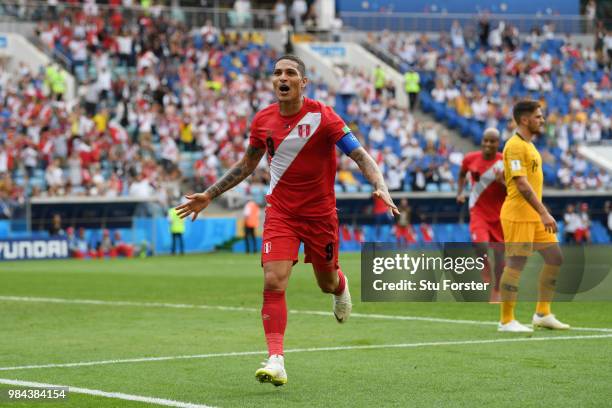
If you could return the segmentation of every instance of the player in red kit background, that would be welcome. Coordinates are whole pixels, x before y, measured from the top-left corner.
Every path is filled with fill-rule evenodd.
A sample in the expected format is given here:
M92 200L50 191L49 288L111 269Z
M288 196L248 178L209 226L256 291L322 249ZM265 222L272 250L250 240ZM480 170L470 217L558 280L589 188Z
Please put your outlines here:
M495 243L492 245L495 255L495 282L490 299L492 303L498 303L500 299L499 284L504 265L503 240L503 233L500 221L500 213L506 194L505 185L503 179L503 159L502 154L498 152L500 137L498 130L494 128L488 128L484 132L480 151L468 153L463 160L459 176L457 196L457 202L462 204L466 201L463 194L467 173L471 174L472 188L469 197L470 219L470 230L472 241L475 245L477 256L483 256L488 253L489 243ZM487 259L483 273L483 279L486 283L491 281L491 267Z
M190 200L176 209L182 218L192 215L192 220L217 197L243 180L253 172L263 155L267 152L271 175L264 225L261 261L264 272L262 318L269 356L263 367L256 371L256 379L281 386L288 381L284 365L283 342L287 319L285 292L293 265L297 262L300 242L304 242L305 262L312 263L317 283L323 292L333 294L333 311L338 322L343 323L349 317L352 306L347 280L340 268L338 261L339 230L334 189L336 169L336 145L355 161L374 189L373 195L383 200L395 215L399 213L390 196L382 175L376 164L332 108L303 96L307 82L305 64L296 56L286 55L276 60L272 81L278 102L257 113L253 119L248 147L244 157L229 170L219 181L202 193L185 196Z

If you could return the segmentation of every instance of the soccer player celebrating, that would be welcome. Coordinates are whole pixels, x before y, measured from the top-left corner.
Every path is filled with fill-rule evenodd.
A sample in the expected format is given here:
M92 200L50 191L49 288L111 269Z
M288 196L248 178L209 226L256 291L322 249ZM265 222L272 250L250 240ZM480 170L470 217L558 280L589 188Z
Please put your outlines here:
M317 283L323 292L333 294L333 312L338 322L343 323L348 319L352 306L347 280L338 263L338 221L335 205L334 182L336 170L336 145L355 161L374 189L373 195L383 200L395 215L399 213L390 196L382 175L376 164L333 109L303 96L307 82L305 65L300 58L286 54L276 61L272 77L273 85L278 102L269 106L256 114L251 125L249 145L245 154L219 181L202 193L187 195L188 202L176 207L180 216L196 218L199 212L205 209L211 201L249 176L267 151L271 174L264 225L261 262L264 274L263 304L261 314L269 355L267 362L255 374L259 382L268 382L278 386L287 382L283 353L283 341L287 320L285 293L292 267L297 261L300 242L304 242L305 262L312 264Z
M484 131L480 150L467 154L462 163L458 181L457 202L462 205L466 200L463 194L467 173L471 174L472 188L469 198L470 218L470 233L478 257L484 257L483 281L489 283L491 279L491 268L487 258L489 248L488 243L501 243L493 246L495 257L495 284L490 296L490 302L499 303L499 284L504 265L503 240L503 232L499 217L500 211L506 195L506 191L503 179L503 167L502 154L498 152L500 137L498 130L494 128L489 128Z
M520 276L528 258L534 250L539 251L545 261L539 277L537 310L532 319L533 325L554 329L569 329L569 325L559 322L551 312L551 303L554 292L556 280L563 258L556 236L557 224L542 202L543 177L541 157L531 140L541 133L545 121L538 101L526 100L517 103L513 108L513 116L517 126L517 131L507 142L503 151L504 168L507 190L507 195L502 207L500 215L505 243L506 263L501 279L501 319L497 331L508 332L531 332L532 329L519 323L514 315Z

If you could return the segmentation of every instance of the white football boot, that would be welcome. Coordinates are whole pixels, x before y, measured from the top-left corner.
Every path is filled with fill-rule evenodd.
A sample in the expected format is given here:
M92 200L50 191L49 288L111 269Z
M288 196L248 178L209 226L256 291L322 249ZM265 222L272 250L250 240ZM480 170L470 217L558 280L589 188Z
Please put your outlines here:
M533 316L532 322L534 327L541 327L551 329L561 330L565 330L570 329L570 325L561 322L556 318L554 314L548 314L544 316L539 316L536 312Z
M520 323L516 320L513 320L505 324L500 323L499 321L498 328L497 332L505 332L524 333L528 333L533 332L533 329Z
M349 317L351 313L352 309L351 294L350 296L348 279L345 274L345 288L342 294L338 295L333 295L333 309L334 315L336 319L339 323L344 323Z
M262 363L264 366L256 371L255 376L258 381L262 383L271 383L276 386L281 386L287 383L287 375L284 366L284 357L281 355L271 355L266 362Z

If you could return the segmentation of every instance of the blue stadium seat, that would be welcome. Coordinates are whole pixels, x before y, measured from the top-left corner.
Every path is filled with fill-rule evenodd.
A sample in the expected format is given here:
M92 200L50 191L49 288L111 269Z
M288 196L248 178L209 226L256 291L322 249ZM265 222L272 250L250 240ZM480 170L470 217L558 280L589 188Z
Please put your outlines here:
M440 191L438 185L434 183L428 183L426 186L426 191L429 192L438 192Z

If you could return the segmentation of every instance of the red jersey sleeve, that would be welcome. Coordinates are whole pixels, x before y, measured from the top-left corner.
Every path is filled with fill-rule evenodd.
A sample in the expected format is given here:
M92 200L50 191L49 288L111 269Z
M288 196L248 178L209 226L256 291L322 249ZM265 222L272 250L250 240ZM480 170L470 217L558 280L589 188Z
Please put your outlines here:
M249 145L260 149L266 147L265 140L264 130L260 127L260 117L262 116L258 112L253 119L250 129Z
M466 173L470 172L469 171L470 162L472 161L473 155L472 153L469 153L465 155L461 166L461 172Z
M323 118L325 125L325 131L333 141L333 144L337 142L345 135L351 131L345 123L336 112L332 108L328 106L324 106L322 112Z

